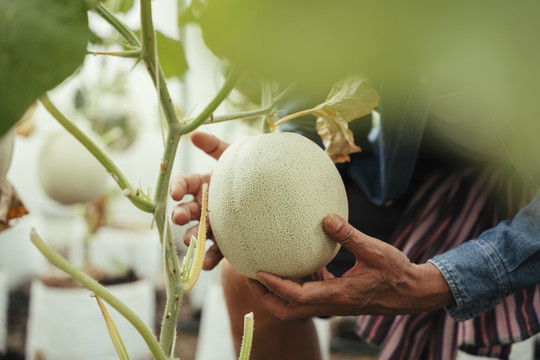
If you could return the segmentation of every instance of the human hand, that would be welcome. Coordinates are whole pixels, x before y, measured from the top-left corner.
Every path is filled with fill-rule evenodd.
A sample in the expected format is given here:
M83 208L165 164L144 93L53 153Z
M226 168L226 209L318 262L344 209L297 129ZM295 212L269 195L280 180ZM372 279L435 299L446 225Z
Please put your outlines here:
M453 296L443 276L435 266L429 263L418 265L411 263L405 254L389 244L368 236L355 229L342 218L334 214L329 214L324 221L324 229L330 237L341 244L356 256L356 264L338 279L325 269L319 271L312 282L301 283L284 279L269 273L259 272L256 280L248 279L248 284L257 300L264 307L282 320L293 320L324 315L330 316L371 314L376 315L391 315L423 312L440 308L453 302Z
M201 215L202 193L202 184L209 183L211 174L189 174L175 177L171 180L170 194L173 199L180 202L186 195L192 195L194 200L176 205L172 211L172 219L175 224L180 225L184 225L193 220L199 220ZM190 136L193 144L217 160L229 145L212 135L201 132L195 132ZM224 257L215 242L206 252L205 259L203 263L203 270L212 270L218 263ZM186 245L189 245L192 236L197 236L198 230L198 225L194 225L185 232L183 240ZM208 225L207 238L212 238L211 228Z

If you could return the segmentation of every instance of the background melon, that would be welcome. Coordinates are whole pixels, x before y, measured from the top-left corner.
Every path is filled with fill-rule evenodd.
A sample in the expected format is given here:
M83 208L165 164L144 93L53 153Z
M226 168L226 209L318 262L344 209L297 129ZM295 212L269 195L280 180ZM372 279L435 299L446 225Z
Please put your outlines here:
M348 215L348 204L344 185L334 164L326 153L309 139L295 133L273 133L252 137L232 145L222 154L210 181L208 205L210 223L217 243L225 257L237 270L248 277L255 278L257 272L262 270L287 278L298 278L311 274L326 265L337 253L340 245L328 237L323 229L323 219L330 213L336 213L347 219Z
M40 183L49 197L62 204L67 205L89 202L104 194L107 188L107 173L103 167L83 145L70 134L66 132L62 132L50 136L46 141L40 154L38 168L38 175Z

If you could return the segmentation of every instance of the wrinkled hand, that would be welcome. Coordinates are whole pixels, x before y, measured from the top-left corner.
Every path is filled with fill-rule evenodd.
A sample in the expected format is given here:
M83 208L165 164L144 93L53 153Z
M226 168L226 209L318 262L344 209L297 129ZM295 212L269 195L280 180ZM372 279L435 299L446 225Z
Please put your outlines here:
M324 228L327 234L354 254L356 258L356 264L340 278L336 278L324 268L318 272L315 281L307 282L303 284L263 272L257 274L258 281L248 278L248 284L259 303L279 318L285 320L292 320L324 315L357 315L366 314L389 315L415 313L432 310L448 305L453 302L451 291L439 270L432 264L428 263L420 265L412 264L405 254L389 244L368 236L355 229L342 218L334 214L329 214L324 221Z
M210 182L210 174L190 174L174 177L171 181L170 194L173 199L180 202L186 195L192 195L194 200L176 205L172 212L172 219L175 224L180 225L184 225L193 220L199 220L201 215L202 191L202 184ZM212 135L200 132L194 132L191 137L193 144L217 160L229 145ZM223 257L223 256L215 243L206 252L205 258L203 265L203 270L209 270L215 267ZM183 240L186 245L189 245L192 234L196 238L198 230L198 225L194 225L185 232ZM211 228L208 225L207 238L212 238Z

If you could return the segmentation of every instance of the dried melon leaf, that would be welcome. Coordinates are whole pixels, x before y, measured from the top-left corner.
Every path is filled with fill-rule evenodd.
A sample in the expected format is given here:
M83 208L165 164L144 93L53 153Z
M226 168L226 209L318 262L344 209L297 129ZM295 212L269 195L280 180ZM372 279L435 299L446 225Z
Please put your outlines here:
M325 150L335 163L347 162L350 161L349 154L361 151L361 148L354 143L354 137L352 132L348 127L348 123L341 119L339 120L318 118L316 124L317 131L322 140L325 147Z
M18 196L13 186L6 180L0 189L0 232L4 231L10 227L10 221L28 214L28 211Z
M316 124L317 131L323 142L326 151L335 163L350 161L349 154L361 151L360 147L354 143L354 137L352 132L348 127L348 123L353 120L369 114L378 105L379 99L378 94L365 77L355 76L345 79L335 84L332 88L325 102L313 108L311 113L318 116Z

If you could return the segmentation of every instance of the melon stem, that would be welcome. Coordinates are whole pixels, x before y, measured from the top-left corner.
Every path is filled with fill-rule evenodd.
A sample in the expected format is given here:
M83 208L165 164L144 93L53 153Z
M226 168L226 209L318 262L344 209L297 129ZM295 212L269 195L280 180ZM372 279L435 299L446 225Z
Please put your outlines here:
M189 276L185 284L185 291L190 290L194 286L198 279L201 271L204 259L205 250L206 234L207 229L206 224L207 209L208 187L208 183L204 183L202 188L203 192L202 197L201 214L198 232L198 234L193 264L189 273Z

